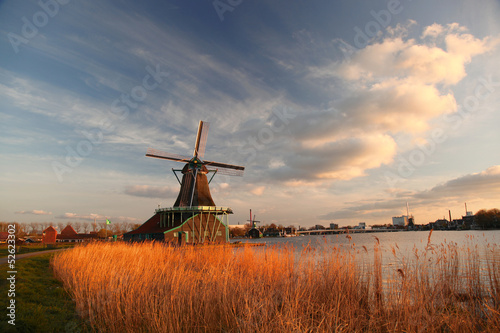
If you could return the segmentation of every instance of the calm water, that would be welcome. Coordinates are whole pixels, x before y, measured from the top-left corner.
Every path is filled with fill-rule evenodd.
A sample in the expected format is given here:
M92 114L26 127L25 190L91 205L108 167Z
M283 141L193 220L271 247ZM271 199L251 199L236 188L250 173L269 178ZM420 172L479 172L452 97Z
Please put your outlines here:
M380 242L379 247L381 251L384 274L387 277L405 263L416 259L416 253L421 257L424 253L429 258L436 255L431 249L437 249L437 254L442 253L441 249L456 245L459 249L460 265L467 265L467 260L472 261L484 270L487 261L496 261L496 267L500 267L500 230L486 231L433 231L431 235L429 231L413 231L391 232L326 235L315 235L291 237L267 238L244 240L232 240L253 243L265 243L267 247L287 244L293 246L299 256L302 249L307 246L318 250L319 255L330 252L335 248L340 248L355 252L355 258L361 265L374 263L374 254L377 243L377 237ZM466 249L473 249L475 254L470 256Z

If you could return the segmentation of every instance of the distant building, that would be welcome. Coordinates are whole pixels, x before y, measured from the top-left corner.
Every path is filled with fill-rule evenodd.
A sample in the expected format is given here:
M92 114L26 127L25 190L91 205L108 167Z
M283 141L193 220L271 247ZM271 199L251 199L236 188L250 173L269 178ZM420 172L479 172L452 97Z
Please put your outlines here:
M45 244L55 244L56 242L57 234L57 230L51 226L46 229L43 232L42 242Z
M280 231L278 229L269 227L265 230L263 234L264 237L276 237L280 236Z
M314 230L322 230L327 229L322 225L317 224L317 225L314 226Z
M445 219L439 219L434 222L429 223L430 228L433 229L447 229L449 224L449 221Z
M364 222L359 222L358 228L361 229L365 229L366 227L366 223Z
M392 222L393 226L404 226L408 225L408 216L404 215L400 216L394 217L392 217Z
M330 228L331 230L338 229L338 224L334 223L330 223Z
M253 228L248 231L247 236L250 238L259 238L263 237L263 233L258 229L257 228Z
M470 229L474 227L476 223L475 222L475 217L472 212L468 212L467 211L466 216L462 216L462 227L465 229Z
M92 232L89 234L80 234L75 231L72 226L68 225L61 231L61 233L57 235L57 242L80 242L92 240L98 238L98 236L97 232Z

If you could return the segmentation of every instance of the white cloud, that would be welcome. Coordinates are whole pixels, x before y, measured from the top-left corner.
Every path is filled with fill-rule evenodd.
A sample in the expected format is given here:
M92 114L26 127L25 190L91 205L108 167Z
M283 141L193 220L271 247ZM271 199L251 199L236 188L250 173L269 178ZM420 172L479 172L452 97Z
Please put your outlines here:
M338 108L343 111L346 116L339 123L343 128L356 129L361 132L387 132L396 133L400 132L421 133L428 129L428 121L434 118L455 111L457 107L455 99L451 93L441 94L435 86L427 85L417 81L390 79L373 85L369 88L356 91L338 104Z
M397 136L406 135L414 143L422 141L426 131L430 130L432 120L457 110L457 103L449 86L456 84L467 75L465 67L473 57L491 51L500 39L491 37L477 38L468 33L466 29L457 24L442 26L437 24L424 28L421 40L407 38L407 28L400 26L396 29L389 29L387 36L372 44L354 53L349 61L337 62L309 68L309 78L337 82L336 85L343 84L343 96L331 102L328 110L304 112L291 122L290 129L294 142L289 144L289 150L294 152L284 159L285 165L271 172L276 178L288 181L292 184L300 184L315 179L347 180L365 175L365 170L379 167L383 164L391 163L398 150Z
M436 186L429 190L420 192L413 195L414 198L424 200L433 200L447 198L464 198L479 197L485 199L491 200L491 199L500 201L500 164L489 168L479 173L470 174L451 180Z
M306 140L303 144L295 142L293 146L284 147L280 151L290 151L284 156L283 165L266 171L271 181L282 181L291 186L313 185L326 180L347 180L365 175L365 170L378 167L383 163L387 164L391 162L396 149L396 144L390 136L377 134L331 140L327 139L315 141L313 145L308 145Z
M52 212L47 212L43 210L31 210L29 211L16 211L15 214L23 214L40 215L52 215Z
M493 49L500 42L499 38L486 37L482 39L477 38L470 34L466 33L464 28L457 25L452 25L447 28L435 24L424 29L423 38L431 36L435 38L441 37L443 41L439 47L434 41L410 39L401 37L388 37L379 42L369 45L355 53L351 60L336 66L330 65L326 71L319 68L313 68L313 73L320 73L324 76L328 75L340 77L349 80L361 80L368 85L385 80L389 78L405 79L423 84L434 84L443 83L449 85L456 84L466 76L465 65L469 63L472 57L485 53Z
M444 32L444 28L442 25L435 23L431 25L426 27L423 32L421 36L422 39L427 37L436 38Z

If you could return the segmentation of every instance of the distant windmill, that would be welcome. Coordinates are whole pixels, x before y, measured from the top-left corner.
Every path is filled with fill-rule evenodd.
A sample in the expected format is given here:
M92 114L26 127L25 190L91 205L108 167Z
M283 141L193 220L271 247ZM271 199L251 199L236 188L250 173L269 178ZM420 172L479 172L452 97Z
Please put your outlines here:
M250 220L249 220L251 229L247 232L248 237L253 238L259 238L263 236L262 232L256 228L256 223L259 223L260 221L255 220L255 216L254 214L252 218L252 212L250 208Z
M252 211L250 208L250 219L246 221L249 221L250 223L250 227L252 228L256 228L256 223L260 223L260 221L256 221L255 219L255 215L254 214L252 219Z
M209 124L200 120L193 156L191 157L168 153L148 148L146 156L180 162L185 164L181 171L172 169L181 186L177 199L172 208L158 208L152 217L138 228L124 235L124 240L132 241L159 240L170 242L176 242L180 245L186 243L195 244L207 242L227 242L229 236L228 215L233 213L229 207L216 207L210 193L207 175L209 172L230 175L243 176L244 167L235 165L203 160L207 139ZM183 175L181 182L177 176L176 171L180 171Z
M175 154L168 153L153 149L148 148L146 156L179 162L186 163L181 171L182 175L181 188L177 199L173 207L211 206L216 206L210 194L207 172L216 172L227 175L242 176L244 171L244 167L240 166L210 161L202 160L205 150L209 126L209 123L200 121L194 150L193 157L189 157Z

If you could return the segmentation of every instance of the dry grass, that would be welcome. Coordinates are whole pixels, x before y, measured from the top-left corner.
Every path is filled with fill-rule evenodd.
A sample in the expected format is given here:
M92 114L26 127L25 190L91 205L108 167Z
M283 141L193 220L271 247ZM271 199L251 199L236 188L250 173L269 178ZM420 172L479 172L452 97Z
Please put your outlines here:
M377 240L375 247L375 257L368 270L356 262L356 251L339 249L317 250L307 247L299 251L288 247L235 249L227 246L173 248L156 243L134 244L91 244L62 253L53 259L54 272L75 299L79 313L96 331L117 332L332 332L337 331L360 332L364 331L383 332L451 332L500 331L500 264L498 260L499 250L496 245L487 245L489 259L483 271L476 259L478 248L457 248L455 244L429 245L425 251L414 251L412 258L402 258L389 277L382 276L382 254Z

